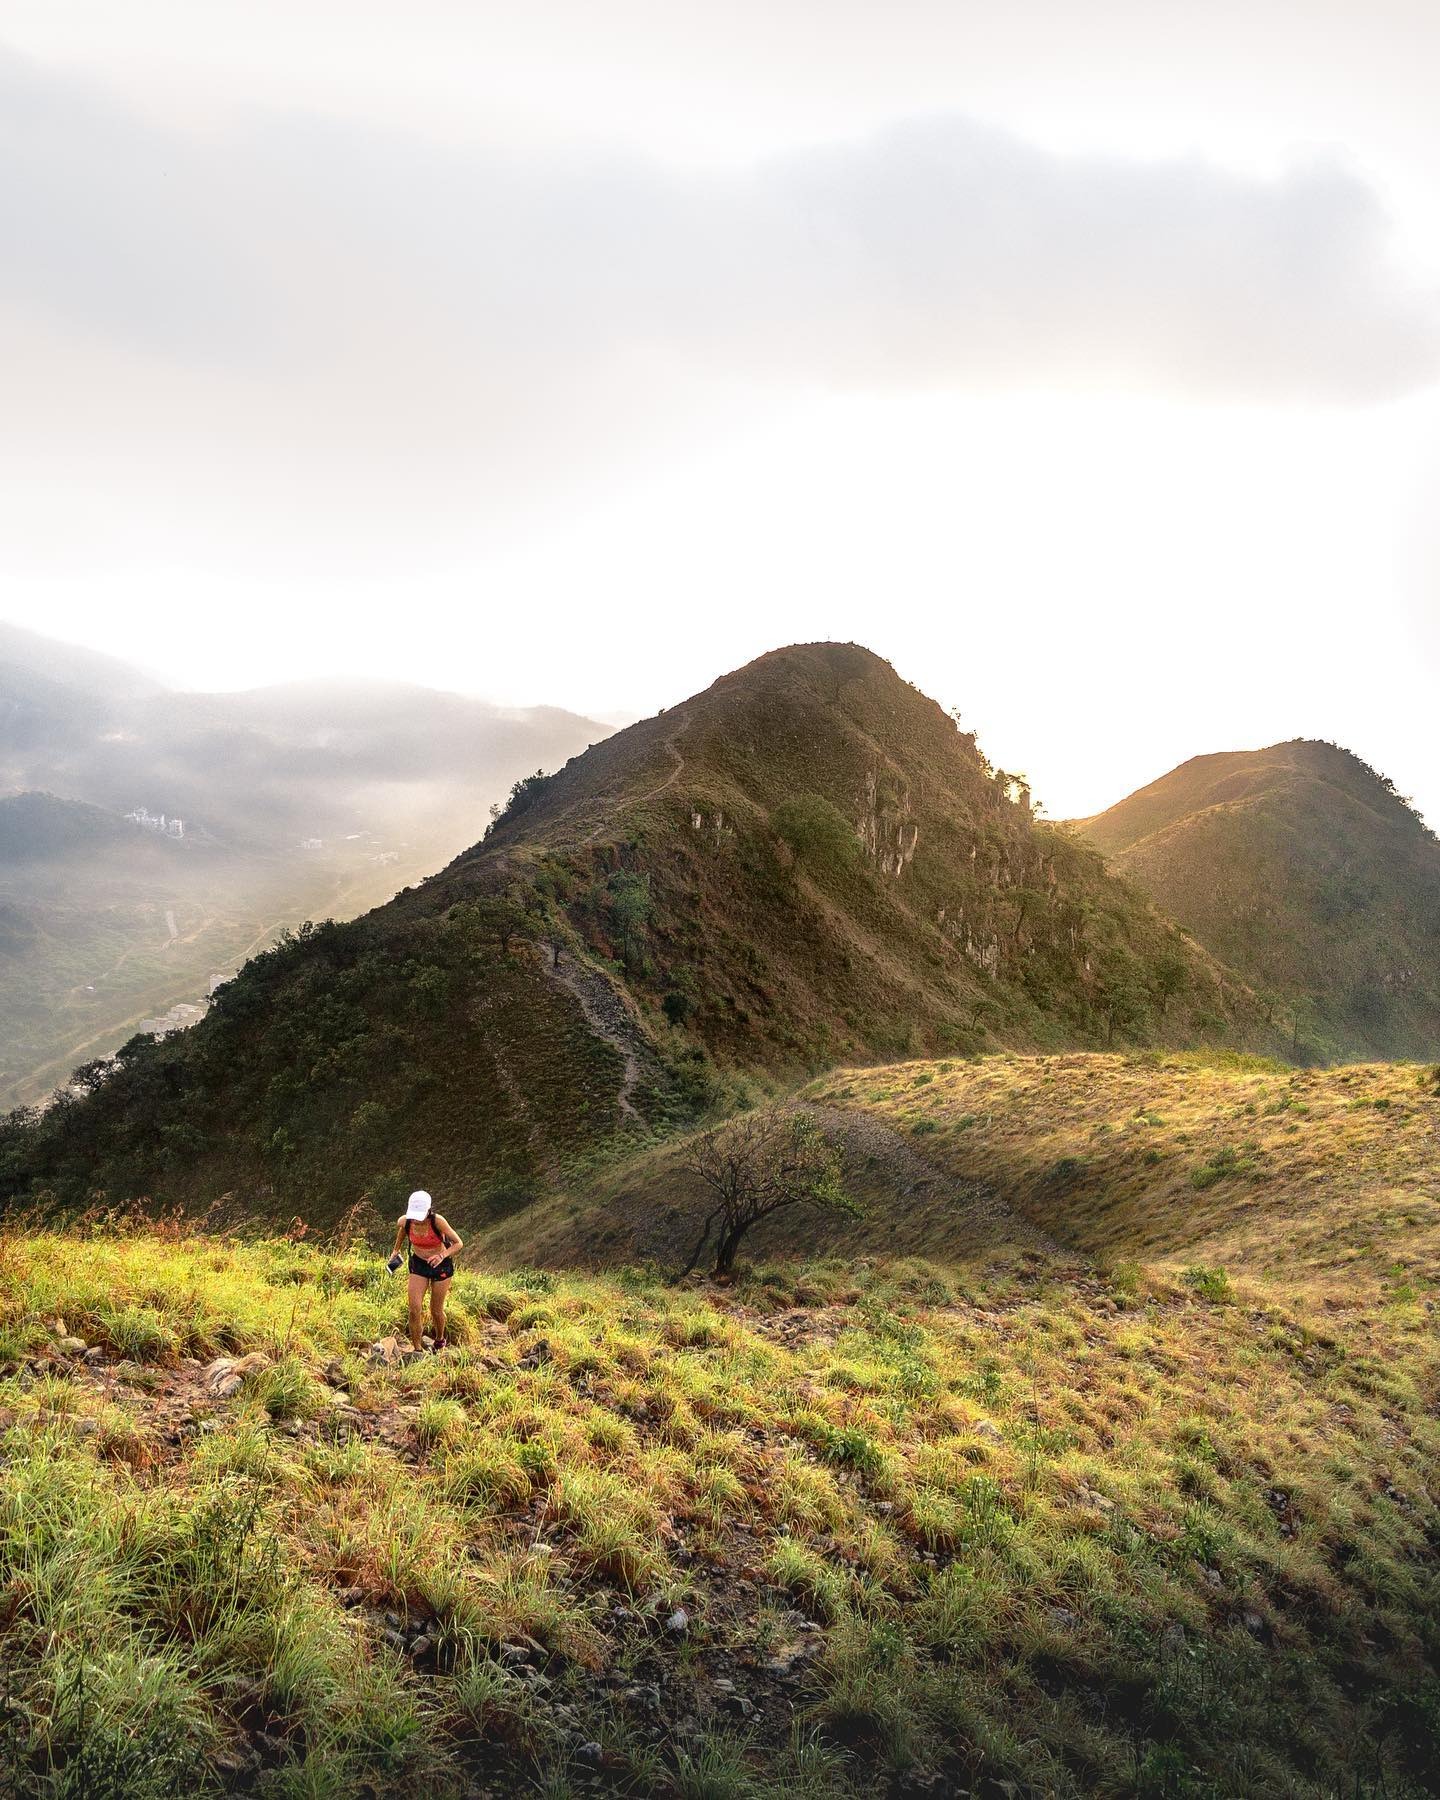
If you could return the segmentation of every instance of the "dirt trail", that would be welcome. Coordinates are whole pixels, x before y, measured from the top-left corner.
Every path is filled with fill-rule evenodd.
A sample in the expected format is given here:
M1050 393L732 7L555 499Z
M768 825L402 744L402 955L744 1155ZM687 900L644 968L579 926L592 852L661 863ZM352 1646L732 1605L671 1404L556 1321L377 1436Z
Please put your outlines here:
M663 780L650 789L625 801L627 807L638 807L671 788L685 769L685 760L678 747L679 739L689 724L688 706L677 709L676 723L664 739L664 747L673 760L672 769ZM604 830L610 821L606 819L597 824L580 842L589 844ZM612 795L605 798L620 799L625 797Z
M650 1059L639 1022L613 985L598 972L563 949L557 961L544 957L541 962L547 977L574 997L592 1031L615 1050L622 1058L623 1072L617 1104L621 1116L643 1127L645 1122L632 1101Z
M956 1250L999 1243L1065 1257L1074 1253L1028 1220L996 1191L983 1183L962 1181L932 1162L898 1131L869 1114L840 1107L810 1106L809 1110L840 1143L848 1166L863 1167L867 1182L879 1181L894 1196L914 1196L928 1204L943 1203Z

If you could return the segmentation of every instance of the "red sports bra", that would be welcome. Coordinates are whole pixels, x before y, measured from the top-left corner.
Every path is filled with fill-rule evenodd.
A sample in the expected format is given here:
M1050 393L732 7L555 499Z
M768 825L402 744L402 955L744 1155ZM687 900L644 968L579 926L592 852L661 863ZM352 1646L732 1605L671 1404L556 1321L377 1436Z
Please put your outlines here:
M444 1247L444 1243L432 1214L420 1221L407 1221L407 1234L411 1247L427 1251ZM422 1231L427 1235L422 1237L416 1234Z

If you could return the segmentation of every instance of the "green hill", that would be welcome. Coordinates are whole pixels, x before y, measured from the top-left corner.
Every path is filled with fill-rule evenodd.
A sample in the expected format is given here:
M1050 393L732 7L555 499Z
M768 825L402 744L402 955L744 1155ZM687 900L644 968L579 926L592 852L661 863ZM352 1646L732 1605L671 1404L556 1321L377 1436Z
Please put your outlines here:
M1331 744L1299 740L1263 750L1196 757L1080 827L1093 843L1216 956L1270 996L1301 1050L1323 1059L1362 1056L1429 1056L1440 1053L1440 843L1389 783L1355 756Z
M0 859L7 865L24 858L68 857L78 853L90 853L120 843L139 851L155 850L162 859L174 847L169 841L145 833L140 827L104 809L82 802L65 800L51 794L35 791L0 797Z
M94 1191L196 1202L230 1195L245 1213L334 1215L366 1193L383 1204L418 1180L505 1207L521 1203L695 1111L735 1078L787 1076L839 1062L946 1050L1250 1037L1264 1032L1252 996L1065 831L1035 820L1022 785L989 764L971 737L878 658L853 645L808 645L769 654L679 706L597 745L552 777L522 783L487 840L421 886L350 925L320 925L252 961L193 1030L156 1044L133 1042L92 1095L10 1123L0 1144L0 1194L46 1186L71 1199Z

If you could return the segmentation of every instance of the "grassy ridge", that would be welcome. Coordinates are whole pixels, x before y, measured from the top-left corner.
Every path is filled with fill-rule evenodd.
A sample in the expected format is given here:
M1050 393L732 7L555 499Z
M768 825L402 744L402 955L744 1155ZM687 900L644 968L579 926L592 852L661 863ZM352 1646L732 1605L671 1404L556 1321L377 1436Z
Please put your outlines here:
M1382 1064L1303 1071L1241 1053L1155 1051L941 1059L831 1072L799 1091L841 1148L848 1185L864 1206L861 1217L826 1227L825 1245L846 1255L918 1255L944 1260L1002 1243L1049 1240L1107 1264L1132 1259L1237 1267L1360 1316L1377 1307L1440 1298L1440 1088L1431 1065ZM647 1152L496 1227L488 1240L493 1253L565 1267L649 1258L665 1268L682 1268L708 1208L704 1192L685 1169L684 1139ZM758 1227L752 1254L805 1256L816 1250L814 1221L795 1213Z
M948 1268L898 1262L761 1270L728 1292L665 1289L645 1277L463 1272L454 1283L454 1354L389 1368L365 1352L401 1321L402 1294L372 1254L289 1241L238 1242L111 1228L7 1237L0 1258L0 1592L5 1732L16 1793L116 1797L243 1790L284 1795L604 1791L691 1796L868 1793L1420 1795L1438 1751L1434 1333L1413 1301L1379 1313L1364 1343L1264 1287L1129 1266L1104 1274L1034 1250ZM259 1352L231 1398L210 1392L209 1358Z
M993 1057L965 1063L920 1063L829 1076L806 1091L818 1102L859 1111L907 1136L937 1168L999 1189L1032 1222L1092 1257L1208 1262L1245 1269L1361 1317L1379 1305L1410 1306L1440 1293L1440 1193L1435 1174L1440 1145L1440 1091L1433 1068L1406 1064L1359 1065L1335 1070L1296 1070L1256 1057L1158 1052L1129 1056ZM906 1248L931 1251L943 1239L944 1219L904 1224Z

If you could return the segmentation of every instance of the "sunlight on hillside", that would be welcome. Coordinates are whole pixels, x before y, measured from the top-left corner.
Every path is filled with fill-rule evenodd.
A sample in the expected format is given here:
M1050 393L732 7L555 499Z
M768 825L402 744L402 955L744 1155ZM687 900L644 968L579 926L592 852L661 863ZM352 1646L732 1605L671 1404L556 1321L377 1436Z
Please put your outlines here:
M762 1266L733 1290L673 1289L645 1274L462 1273L455 1282L452 1354L406 1356L401 1289L372 1254L286 1241L224 1241L111 1223L6 1239L0 1271L1 1580L7 1599L8 1730L21 1767L50 1773L47 1793L164 1795L230 1778L291 1795L399 1788L468 1794L478 1769L503 1793L540 1772L554 1793L601 1777L620 1791L773 1796L989 1780L1031 1794L1174 1793L1177 1769L1227 1792L1326 1794L1337 1771L1415 1782L1437 1747L1421 1639L1436 1609L1426 1472L1438 1452L1435 1341L1399 1295L1361 1343L1241 1275L1125 1264L1086 1273L1031 1250L953 1272L919 1262Z

